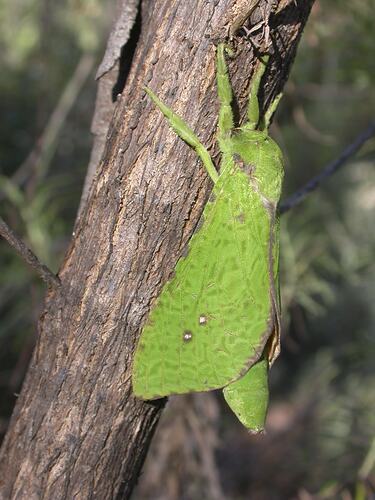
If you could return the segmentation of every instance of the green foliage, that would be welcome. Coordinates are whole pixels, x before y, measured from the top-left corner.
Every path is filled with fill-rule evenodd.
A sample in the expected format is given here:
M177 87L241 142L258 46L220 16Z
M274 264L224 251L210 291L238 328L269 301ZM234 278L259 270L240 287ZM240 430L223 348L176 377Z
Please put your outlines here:
M359 471L374 439L375 373L373 361L375 352L375 318L373 305L375 297L375 234L373 229L375 172L374 168L375 142L373 138L348 165L329 179L302 204L282 218L281 237L281 283L284 329L283 356L277 364L272 378L273 394L277 391L287 399L291 408L312 408L306 434L296 445L305 450L303 466L303 487L322 498L339 498L343 490L349 498L368 498L368 489ZM304 35L281 108L285 112L280 123L283 135L278 137L289 160L286 175L285 197L321 170L322 166L337 156L374 117L375 103L373 89L375 75L372 42L374 1L340 1L317 4ZM366 472L366 481L372 481L374 476L374 461Z
M37 53L42 46L47 49L47 42L46 37L53 37L53 42L49 50L55 51L56 55L62 50L67 51L69 44L79 50L86 51L92 51L97 49L101 43L100 34L103 30L103 20L109 22L103 10L103 3L98 0L64 0L51 6L48 1L38 0L27 0L20 2L12 2L0 0L0 45L6 49L1 52L1 61L6 67L16 69L23 69ZM61 37L65 37L65 44L61 43Z
M102 51L104 25L111 14L104 14L102 2L95 0L81 2L64 0L53 4L46 0L30 0L19 2L0 1L0 62L2 70L0 85L1 100L0 107L0 214L18 234L24 238L41 260L57 271L71 232L91 144L89 129L94 103L95 84L91 75L89 86L69 103L67 99L61 103L61 97L71 81L80 60L98 50ZM33 271L4 243L0 240L0 381L2 394L0 400L0 432L4 431L1 418L8 417L14 402L14 394L18 389L28 362L35 336L35 327L40 311L45 288ZM48 125L50 116L59 104L60 111L52 126Z

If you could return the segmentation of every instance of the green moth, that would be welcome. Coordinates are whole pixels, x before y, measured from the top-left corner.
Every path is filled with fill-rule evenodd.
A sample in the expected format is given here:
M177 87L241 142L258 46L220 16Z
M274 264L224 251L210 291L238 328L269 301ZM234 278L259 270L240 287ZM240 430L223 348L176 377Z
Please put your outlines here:
M225 46L219 43L217 50L217 87L220 106L218 122L218 141L221 153L220 173L218 173L208 152L188 125L169 108L147 87L146 92L165 116L174 132L196 151L214 184L211 196L203 211L202 222L189 242L187 254L178 261L173 277L165 284L149 315L140 337L133 364L133 389L136 396L145 400L157 399L168 395L212 390L222 388L227 402L242 423L253 432L262 432L268 404L268 368L279 352L280 312L278 269L279 255L279 229L277 206L280 197L283 174L283 161L280 149L268 135L268 126L279 99L275 99L261 120L259 116L258 91L266 62L260 62L250 86L247 121L242 127L235 129L231 105L232 91L225 59Z

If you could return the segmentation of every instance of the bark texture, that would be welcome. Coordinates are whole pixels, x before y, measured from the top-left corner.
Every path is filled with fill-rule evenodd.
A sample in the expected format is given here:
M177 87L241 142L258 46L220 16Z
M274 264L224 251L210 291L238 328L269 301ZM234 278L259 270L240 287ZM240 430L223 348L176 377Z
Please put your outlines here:
M59 274L62 284L59 290L47 292L44 312L40 320L38 342L2 448L0 459L0 499L7 499L99 499L128 498L135 484L164 402L145 403L134 398L131 389L131 363L137 338L153 301L170 275L196 225L212 186L207 175L191 150L171 132L161 114L145 96L142 87L145 83L186 119L215 155L214 139L217 111L215 84L215 51L213 40L224 39L231 31L238 54L231 64L232 80L237 96L245 96L255 59L251 44L242 32L232 33L247 20L251 2L242 0L143 0L140 35L122 96L117 102L99 167ZM314 0L280 2L261 1L251 14L250 27L263 18L264 24L252 39L263 41L269 24L274 53L271 66L265 77L264 99L266 103L281 90L295 53L298 40ZM245 100L238 98L238 118L243 115Z
M123 88L130 69L133 55L138 38L140 26L140 0L121 0L117 5L114 25L109 37L103 59L97 71L96 77L98 84L95 112L92 120L91 131L94 135L94 139L81 197L78 213L78 218L88 199L91 186L105 147L106 138L118 95L119 90Z

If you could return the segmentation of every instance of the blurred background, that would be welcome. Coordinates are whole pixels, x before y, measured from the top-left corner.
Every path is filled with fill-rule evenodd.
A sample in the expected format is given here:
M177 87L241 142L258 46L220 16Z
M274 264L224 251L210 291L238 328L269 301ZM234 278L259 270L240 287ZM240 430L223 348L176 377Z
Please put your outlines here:
M374 264L375 246L375 138L369 140L351 161L298 206L282 217L282 250L283 352L271 371L271 401L265 437L248 434L223 403L220 393L171 398L163 415L134 496L135 500L256 499L375 499L375 268ZM38 256L56 272L70 238L91 148L90 124L94 108L96 86L94 75L103 53L111 21L111 2L96 0L36 0L12 1L0 0L0 115L0 214L30 245ZM315 3L271 132L287 157L284 199L316 174L375 119L374 0L335 0ZM0 244L0 433L3 437L35 343L36 322L40 313L44 287L29 269L1 239Z

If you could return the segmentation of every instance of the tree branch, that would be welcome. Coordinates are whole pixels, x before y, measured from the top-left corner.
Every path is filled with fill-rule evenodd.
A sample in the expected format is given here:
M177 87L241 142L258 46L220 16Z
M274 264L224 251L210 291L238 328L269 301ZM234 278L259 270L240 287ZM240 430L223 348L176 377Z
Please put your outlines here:
M31 267L33 267L43 280L51 287L56 287L61 285L59 278L45 265L40 262L38 258L26 244L24 241L15 234L0 216L0 234L18 253Z
M338 158L330 163L316 176L309 181L302 187L280 204L279 213L282 214L290 210L303 201L306 196L313 191L326 179L331 176L345 164L351 157L355 155L365 142L375 135L375 122L372 122L365 130L360 133L354 141L345 148Z

